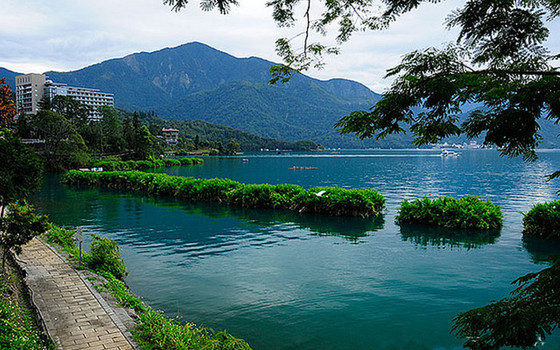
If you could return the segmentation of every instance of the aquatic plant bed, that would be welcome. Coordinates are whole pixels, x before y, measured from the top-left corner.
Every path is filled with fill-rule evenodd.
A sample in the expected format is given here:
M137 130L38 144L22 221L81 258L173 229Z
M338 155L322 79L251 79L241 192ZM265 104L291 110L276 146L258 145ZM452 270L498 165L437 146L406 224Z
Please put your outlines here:
M194 165L203 163L203 159L197 158L180 158L176 159L170 158L163 159L145 160L140 160L136 161L132 160L126 161L119 161L109 160L95 162L93 166L97 168L102 168L107 171L116 171L135 170L152 168L163 167L187 165Z
M251 208L287 209L302 212L325 214L333 216L359 216L363 217L374 216L380 213L385 204L385 198L374 189L345 189L337 187L317 187L306 190L299 186L287 184L274 185L266 184L244 184L228 179L199 179L191 177L180 177L163 174L156 174L137 171L119 172L85 172L73 170L66 173L61 181L66 184L79 185L93 185L114 188L135 190L146 193L167 195L199 201L210 202L220 202L232 205Z
M421 224L445 227L448 228L471 229L488 230L501 228L503 216L500 207L491 203L489 200L483 201L474 196L470 196L457 199L450 197L440 197L432 199L425 197L421 199L416 199L410 202L406 200L402 201L396 219L399 224Z
M552 237L560 237L560 200L551 202L535 204L524 216L523 221L523 233L525 234L547 238Z

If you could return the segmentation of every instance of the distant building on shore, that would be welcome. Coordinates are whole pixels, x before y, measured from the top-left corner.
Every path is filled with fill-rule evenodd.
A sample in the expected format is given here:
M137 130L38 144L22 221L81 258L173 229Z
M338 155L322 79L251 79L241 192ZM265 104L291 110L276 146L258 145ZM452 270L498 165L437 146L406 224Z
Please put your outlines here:
M16 105L21 112L28 114L36 114L39 109L38 103L44 96L48 96L51 100L58 95L68 96L91 107L90 120L98 120L102 118L101 114L98 111L98 107L103 105L114 106L114 94L101 92L97 89L86 88L82 87L74 87L59 83L55 83L46 79L46 75L32 73L16 76Z
M170 145L177 145L178 141L178 136L179 130L175 129L169 129L163 128L162 130L162 134L166 142Z

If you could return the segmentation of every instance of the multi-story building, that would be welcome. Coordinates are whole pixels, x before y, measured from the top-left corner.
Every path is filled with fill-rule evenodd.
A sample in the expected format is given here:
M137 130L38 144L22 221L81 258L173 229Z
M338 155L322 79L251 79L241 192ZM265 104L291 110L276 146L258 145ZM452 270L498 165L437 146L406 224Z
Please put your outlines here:
M175 129L169 129L163 128L162 130L162 134L166 142L170 145L177 145L178 141L178 136L179 130Z
M44 87L46 80L45 75L32 73L30 74L16 76L15 80L16 82L16 106L18 107L19 111L28 114L35 114L38 110L38 103L44 95Z
M97 108L103 105L114 106L114 99L113 94L101 92L97 89L93 89L80 87L73 87L66 84L56 83L46 79L46 76L42 74L27 74L16 77L16 104L21 111L28 114L35 114L38 110L38 103L43 96L48 96L51 100L58 95L68 96L91 107L90 120L100 120L102 117Z
M102 116L99 112L97 108L103 105L114 106L114 99L113 94L101 92L97 89L92 89L88 88L67 86L66 84L57 83L47 80L44 86L44 94L50 98L51 100L58 95L62 95L71 97L76 100L91 107L90 120L98 120L102 118Z

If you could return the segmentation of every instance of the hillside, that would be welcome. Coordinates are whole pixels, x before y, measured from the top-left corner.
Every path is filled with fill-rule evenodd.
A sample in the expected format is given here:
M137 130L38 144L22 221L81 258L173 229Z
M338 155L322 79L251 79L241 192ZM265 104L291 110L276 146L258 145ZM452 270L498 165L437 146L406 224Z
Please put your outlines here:
M202 121L234 127L264 137L292 141L308 139L328 147L355 148L377 147L382 148L396 148L411 147L412 135L392 135L383 140L360 140L353 135L340 135L333 127L334 123L351 111L368 109L382 97L360 83L345 79L317 80L302 74L296 75L288 84L269 85L269 67L275 63L255 57L238 58L200 43L194 42L171 48L167 48L153 52L143 52L109 60L72 72L47 72L48 77L55 81L79 86L90 87L114 93L117 107L128 110L154 111L163 118L180 121ZM560 126L543 119L541 123L543 139L542 147L560 147ZM0 68L0 77L5 76L11 83L17 73ZM466 137L452 138L449 142L465 142ZM470 104L467 108L476 108Z
M199 141L221 142L225 145L230 140L234 140L240 144L242 151L257 151L261 149L303 151L308 151L320 148L320 145L308 140L291 142L270 138L266 138L255 135L251 133L227 126L210 123L198 120L187 120L181 121L164 119L150 113L140 113L140 119L143 124L156 125L158 131L162 128L175 128L179 130L179 138L193 142L198 135Z
M364 143L353 137L343 137L333 130L333 124L350 111L370 107L381 97L360 83L343 79L334 79L326 81L317 80L304 75L297 75L288 84L273 86L267 85L270 78L269 68L275 63L254 57L238 58L197 42L148 53L144 52L129 55L123 58L113 59L72 72L47 72L48 77L55 81L75 85L91 87L114 93L117 107L127 109L154 110L164 118L180 120L200 120L232 126L255 133L260 136L279 138L294 141L304 138L319 142L328 139L337 147L358 147ZM348 144L348 139L356 142Z

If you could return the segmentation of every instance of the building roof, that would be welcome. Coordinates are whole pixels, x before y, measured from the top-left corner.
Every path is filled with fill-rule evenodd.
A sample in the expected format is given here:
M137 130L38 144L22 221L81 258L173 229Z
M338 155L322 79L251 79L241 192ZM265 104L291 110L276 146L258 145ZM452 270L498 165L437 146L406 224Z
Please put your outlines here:
M168 131L175 132L179 132L179 130L177 129L168 129L164 128L163 127L162 132L170 132Z

